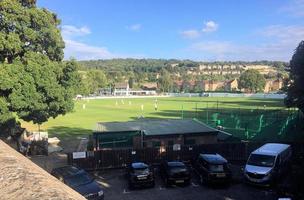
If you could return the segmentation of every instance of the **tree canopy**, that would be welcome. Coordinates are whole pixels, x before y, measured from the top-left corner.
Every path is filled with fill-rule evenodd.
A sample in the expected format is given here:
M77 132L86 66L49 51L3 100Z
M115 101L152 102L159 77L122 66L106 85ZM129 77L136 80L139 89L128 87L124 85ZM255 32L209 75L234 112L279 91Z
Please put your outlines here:
M287 107L298 107L303 113L304 111L304 40L303 42L302 40L296 49L288 67L289 75L289 79L287 83L287 98L285 99L285 103Z
M100 70L90 70L82 74L82 89L81 93L86 95L91 94L92 94L98 90L98 89L106 87L108 81L105 74Z
M188 81L199 82L203 80L219 81L232 80L239 77L241 73L245 71L244 66L253 65L262 65L274 67L276 72L269 74L269 78L275 79L279 73L285 74L285 67L287 63L279 61L255 61L251 62L241 61L236 61L232 62L226 61L202 62L189 60L167 59L136 59L129 58L125 59L117 59L97 60L79 61L80 68L83 72L93 70L101 70L105 74L108 81L108 87L115 85L115 83L128 81L133 88L139 88L144 82L156 82L160 83L165 81L157 79L161 77L163 70L166 70L170 75L173 85L169 90L171 91L179 92L184 91L198 92L202 90L199 86L195 88L181 87L175 85L174 82L183 81L190 82ZM167 89L163 88L158 88L162 91ZM160 86L164 84L159 84Z
M240 89L244 89L251 92L255 92L262 91L265 86L266 81L263 75L262 75L256 70L250 69L241 74L241 75L239 79L239 87Z
M15 113L20 119L40 124L46 121L51 117L54 118L61 114L65 114L73 109L73 103L72 99L80 79L77 71L77 67L75 61L62 62L64 43L58 27L60 22L55 14L43 8L36 8L36 0L2 0L0 3L0 116L0 125L4 124L10 119L14 119L13 113Z
M172 88L173 84L173 81L171 77L170 76L169 72L165 70L162 70L161 76L160 77L158 81L159 87L161 92L170 92Z

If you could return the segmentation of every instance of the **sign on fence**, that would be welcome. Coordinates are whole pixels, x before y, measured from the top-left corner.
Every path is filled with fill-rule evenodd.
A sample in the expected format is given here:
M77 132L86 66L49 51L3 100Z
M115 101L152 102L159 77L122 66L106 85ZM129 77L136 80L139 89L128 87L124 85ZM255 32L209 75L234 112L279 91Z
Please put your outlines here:
M87 158L86 157L86 152L73 152L73 159Z
M174 144L173 147L173 151L180 151L181 149L181 145L179 144Z

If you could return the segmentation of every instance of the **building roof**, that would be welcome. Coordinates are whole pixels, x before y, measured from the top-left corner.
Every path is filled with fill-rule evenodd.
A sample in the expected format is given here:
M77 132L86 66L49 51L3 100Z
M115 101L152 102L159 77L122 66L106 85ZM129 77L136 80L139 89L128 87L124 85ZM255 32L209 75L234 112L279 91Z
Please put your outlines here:
M217 135L218 140L222 141L226 141L226 140L234 138L235 139L237 139L233 137L232 134L226 132L221 130L219 130L218 137Z
M126 82L121 82L119 83L115 83L115 88L128 88L129 86L130 85Z
M185 134L206 133L213 133L217 134L219 131L208 126L202 123L192 119L170 119L150 120L142 119L140 120L124 122L101 122L97 123L96 132L111 132L134 131L143 131L144 135L148 136L165 135Z
M155 82L151 82L147 83L143 83L142 86L144 88L152 89L157 88L157 83Z
M226 83L224 81L220 81L206 80L202 80L201 83L204 84L214 85L217 84L221 84Z
M268 143L264 145L252 152L254 154L272 155L274 155L274 156L279 154L291 146L287 144L273 143Z

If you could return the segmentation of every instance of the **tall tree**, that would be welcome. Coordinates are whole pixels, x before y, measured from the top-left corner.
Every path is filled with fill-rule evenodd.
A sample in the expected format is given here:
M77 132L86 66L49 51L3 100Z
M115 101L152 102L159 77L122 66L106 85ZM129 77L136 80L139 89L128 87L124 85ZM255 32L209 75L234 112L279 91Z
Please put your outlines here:
M60 21L55 14L45 9L37 8L35 0L2 0L0 3L0 113L5 116L0 118L0 122L3 126L6 120L11 119L10 113L16 113L18 117L26 121L30 121L40 124L46 121L51 117L56 118L58 115L65 114L73 109L73 103L72 98L75 94L76 84L80 81L76 68L75 61L67 62L62 62L64 43L61 36L59 28Z
M172 88L173 84L172 78L171 77L168 71L166 70L162 70L161 76L158 81L159 87L162 93L163 92L170 92Z
M128 81L129 87L132 88L134 87L134 78L132 77L130 77Z
M253 92L263 91L264 87L265 87L266 81L263 75L262 75L256 70L250 69L241 74L239 81L239 87L240 89L244 89L248 91Z
M285 100L285 103L287 107L298 107L303 113L304 111L304 41L301 41L296 49L288 67L289 73L289 79L287 83L287 96Z
M96 93L98 89L103 88L106 86L107 86L108 82L106 76L103 71L99 70L91 70L82 76L83 80L83 84L85 88L83 94L87 94L85 95Z

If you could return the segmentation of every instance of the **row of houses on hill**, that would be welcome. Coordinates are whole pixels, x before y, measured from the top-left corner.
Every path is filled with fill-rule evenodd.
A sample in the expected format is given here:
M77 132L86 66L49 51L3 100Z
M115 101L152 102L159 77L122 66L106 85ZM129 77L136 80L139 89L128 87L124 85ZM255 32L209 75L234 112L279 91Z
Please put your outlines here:
M266 80L266 83L264 88L264 92L267 93L280 90L281 88L282 90L283 84L283 80L281 79L278 79L274 80Z
M229 74L234 75L239 75L243 72L250 69L254 69L258 71L260 72L258 73L265 74L275 73L278 71L274 67L266 65L226 65L212 64L214 65L208 64L201 64L197 67L188 67L186 73L190 75L225 75ZM171 66L173 67L177 66L172 64ZM179 74L176 75L179 76Z
M175 81L174 83L177 88L181 91L194 91L198 89L198 90L205 91L240 91L238 81L237 79L231 79L233 80L223 81L214 81L210 80L196 81ZM268 79L270 80L266 80L266 83L263 92L266 93L277 91L279 91L283 86L283 81L282 79L278 79L272 80L274 79Z
M232 79L234 80L224 81L214 81L210 80L196 81L176 81L174 82L175 86L176 87L181 91L186 91L184 90L191 91L195 90L197 89L203 91L215 91L219 90L224 91L237 91L238 89L238 83L237 79Z

